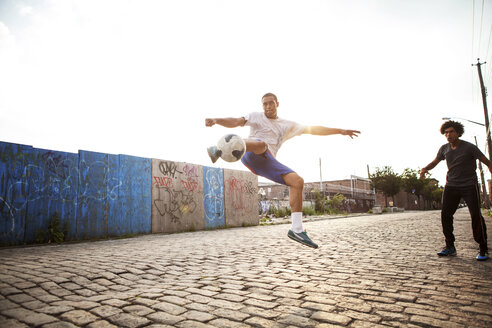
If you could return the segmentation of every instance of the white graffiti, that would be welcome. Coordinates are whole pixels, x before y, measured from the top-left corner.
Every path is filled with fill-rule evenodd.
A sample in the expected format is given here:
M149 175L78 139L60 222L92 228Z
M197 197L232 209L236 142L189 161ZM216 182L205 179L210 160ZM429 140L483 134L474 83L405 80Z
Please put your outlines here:
M206 172L206 176L205 178L209 187L207 192L204 196L205 217L208 222L212 222L218 220L224 220L224 195L223 186L220 182L221 180L219 175L219 171L211 169Z
M12 233L14 231L15 227L15 217L11 207L7 201L1 197L0 196L0 201L1 201L8 207L9 215L10 213L11 227L9 232L8 230L8 233Z
M115 201L118 197L118 190L122 185L122 181L117 178L111 177L111 171L112 171L108 165L102 161L95 161L89 164L84 160L80 161L81 172L84 172L85 178L81 173L79 179L80 186L79 189L78 198L85 202L88 200L102 201L109 200ZM103 185L107 186L105 189L99 188ZM102 171L102 179L100 176ZM93 174L92 171L96 171Z
M80 161L80 171L76 162L69 159L62 159L60 155L50 152L39 156L39 160L43 165L28 164L22 171L26 174L17 175L6 173L8 175L1 177L8 181L10 175L25 181L18 181L8 184L4 197L0 197L0 201L3 205L0 209L6 206L7 210L2 213L7 216L10 223L9 229L0 235L4 236L13 232L16 228L16 217L18 213L26 208L28 203L44 199L52 201L73 202L75 207L80 203L86 203L90 200L101 202L107 200L117 200L122 181L111 176L111 167L102 161L95 161L89 164L85 161ZM21 170L17 166L12 169ZM81 183L77 190L77 182Z

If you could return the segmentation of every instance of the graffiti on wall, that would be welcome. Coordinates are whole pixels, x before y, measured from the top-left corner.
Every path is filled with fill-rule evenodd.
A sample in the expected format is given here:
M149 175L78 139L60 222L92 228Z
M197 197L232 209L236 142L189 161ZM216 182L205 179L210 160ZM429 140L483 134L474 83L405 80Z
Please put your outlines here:
M196 166L191 166L187 164L183 167L183 170L184 178L181 179L181 184L183 189L193 192L199 192L199 180L198 167Z
M33 149L34 158L32 162L27 165L27 182L29 186L29 193L26 216L25 237L25 242L34 241L36 237L36 231L46 229L50 221L51 216L57 211L60 216L62 226L72 227L71 238L75 235L77 195L77 190L79 177L78 164L78 155L76 154L37 149Z
M154 200L154 204L160 215L163 217L167 216L172 223L178 223L183 214L193 213L197 206L196 202L194 201L193 192L191 191L185 191L173 190L169 188L165 187L158 187L158 197Z
M25 164L32 155L28 151L31 147L0 142L0 237L0 241L7 243L12 240L23 238L23 229L25 218L25 205L28 198L28 189L26 173L27 171Z
M70 158L63 158L61 154L56 155L51 151L41 155L39 165L30 164L27 166L28 172L28 182L30 189L28 201L35 201L44 198L51 200L72 201L76 199L77 194L73 187L77 187L78 175L77 161Z
M213 228L225 225L224 169L211 168L185 163L147 159L123 155L115 155L85 151L70 153L39 149L29 146L0 142L0 245L34 242L37 229L47 229L49 221L55 211L59 212L62 225L69 222L69 240L151 232L172 232L193 229ZM242 178L229 180L230 194L234 199L232 208L244 211L250 208L247 203L247 195L257 193L254 183L244 183ZM257 204L251 203L252 209Z
M255 209L251 206L252 202L255 202L257 198L257 189L254 185L252 181L250 181L239 179L231 175L225 182L226 186L226 194L228 198L234 209L234 210L249 213Z
M4 220L1 232L2 240L20 229L24 232L25 226L25 242L33 241L35 237L35 230L40 229L45 225L54 211L59 211L62 217L75 217L73 206L77 199L76 187L78 182L77 155L66 153L36 149L31 147L2 143L2 162L0 170L1 187L0 196L0 213L2 218L7 219L8 225L7 227Z
M216 227L225 225L224 200L223 175L223 170L206 167L204 167L204 198L205 220L206 227Z
M0 244L17 244L23 242L29 243L35 241L37 231L47 229L52 215L58 211L62 225L69 229L67 239L75 239L96 236L104 236L109 229L115 233L149 232L150 228L150 179L150 160L122 155L101 154L82 151L78 154L33 148L34 147L0 142ZM129 225L127 220L118 220L127 212L134 218L134 226ZM122 168L118 163L121 156L130 158L130 164ZM148 161L147 172L140 166L134 166L137 160ZM124 182L120 176L122 169L130 175ZM146 184L149 192L144 193ZM149 213L145 218L144 213Z
M197 206L195 199L195 193L199 192L199 185L198 181L199 177L198 170L196 166L185 164L181 171L175 162L161 161L158 165L159 171L162 176L153 176L153 183L157 190L157 197L154 198L154 205L160 216L168 218L171 223L179 223L183 215L192 213L196 210Z

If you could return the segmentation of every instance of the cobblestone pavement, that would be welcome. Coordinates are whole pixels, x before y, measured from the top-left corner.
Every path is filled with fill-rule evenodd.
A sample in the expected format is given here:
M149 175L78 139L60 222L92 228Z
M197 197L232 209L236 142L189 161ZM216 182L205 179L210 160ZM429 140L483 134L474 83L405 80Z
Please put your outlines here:
M443 246L439 212L412 212L316 221L305 224L310 236L321 245L316 251L287 239L288 225L263 226L165 235L150 235L133 238L69 244L0 249L0 327L182 327L465 327L492 327L492 261L476 262L477 247L472 238L470 221L466 208L456 215L455 226L458 256L450 258L438 258L436 253ZM491 219L487 218L490 236Z

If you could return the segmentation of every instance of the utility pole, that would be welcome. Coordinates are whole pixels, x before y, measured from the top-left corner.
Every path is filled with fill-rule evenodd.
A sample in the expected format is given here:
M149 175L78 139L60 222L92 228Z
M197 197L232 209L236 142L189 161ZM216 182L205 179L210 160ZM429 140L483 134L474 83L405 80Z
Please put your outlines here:
M482 73L481 69L481 65L486 64L486 62L480 63L480 59L478 57L477 60L477 64L471 66L477 66L477 68L479 79L481 90L482 100L484 109L485 121L486 132L487 144L489 159L492 157L492 144L490 130L489 118L486 98L487 96L487 91L484 85ZM488 198L485 200L487 205L489 205L489 200Z
M481 65L486 64L486 62L480 63L478 57L477 62L477 64L471 66L477 66L478 73L480 85L481 89L482 99L484 110L485 121L487 144L489 156L489 160L492 155L492 144L490 132L490 128L488 112L487 103L486 101L487 91L484 85L482 73L481 69Z
M481 176L482 194L483 200L486 208L489 209L490 207L490 203L489 199L487 195L486 186L482 164L479 160L478 162L480 175ZM476 146L478 147L476 136L474 136Z

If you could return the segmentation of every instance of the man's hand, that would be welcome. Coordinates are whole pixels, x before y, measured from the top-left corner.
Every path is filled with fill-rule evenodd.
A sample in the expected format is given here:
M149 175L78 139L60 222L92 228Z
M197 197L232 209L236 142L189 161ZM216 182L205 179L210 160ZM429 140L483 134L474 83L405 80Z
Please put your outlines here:
M424 180L426 178L426 174L428 174L430 170L431 170L438 165L438 163L442 160L437 157L434 160L426 166L420 170L420 179Z
M205 121L205 126L207 127L211 127L216 124L216 119L206 118Z
M359 134L362 132L355 130L342 130L341 133L342 135L346 135L350 137L352 140L353 138L354 137L358 137L358 133Z

